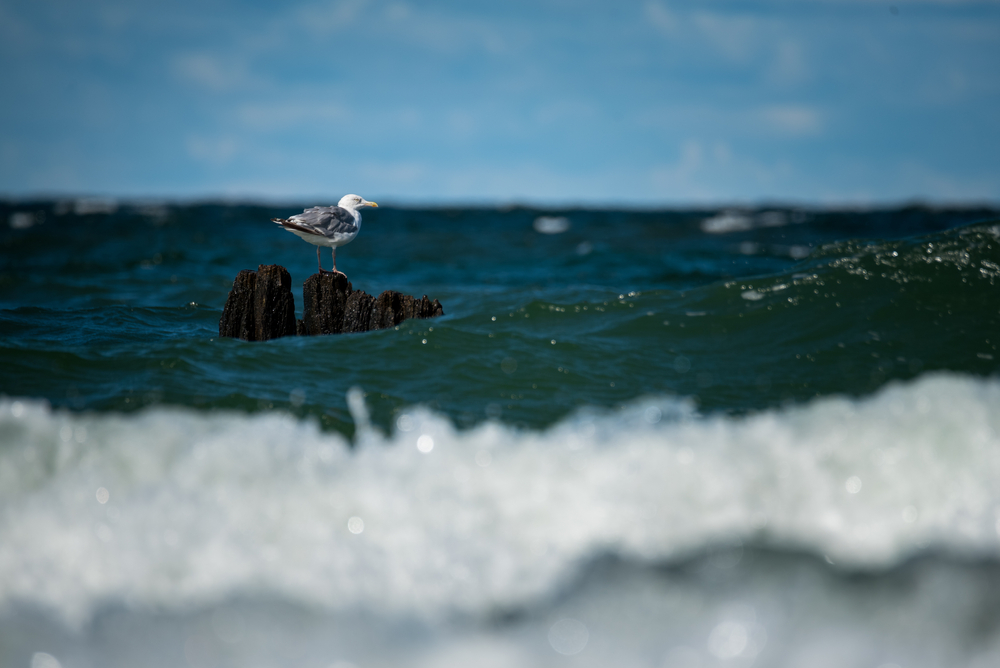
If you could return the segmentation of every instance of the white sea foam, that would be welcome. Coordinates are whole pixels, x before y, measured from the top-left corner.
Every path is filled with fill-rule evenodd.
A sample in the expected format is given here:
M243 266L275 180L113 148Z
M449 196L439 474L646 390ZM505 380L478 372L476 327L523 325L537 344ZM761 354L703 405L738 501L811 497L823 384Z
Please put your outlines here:
M775 210L763 211L751 214L735 210L726 210L703 220L700 226L703 232L711 234L724 234L751 230L760 228L781 227L790 223L801 223L807 220L807 215L801 211L796 211L789 214L783 211ZM750 250L753 246L753 242L748 242L751 246L741 245L741 252L748 254L754 254L757 250ZM793 257L802 252L803 247L793 246L789 251Z
M133 415L69 414L26 399L0 401L0 610L21 603L48 609L70 623L83 621L101 604L123 604L141 609L190 609L240 597L277 596L332 612L356 609L396 612L431 619L451 613L483 614L530 604L555 593L593 559L607 553L642 563L665 563L726 545L751 544L810 551L848 570L889 568L926 547L961 556L1000 557L1000 381L934 374L860 400L833 398L744 418L697 417L686 403L667 399L640 401L612 414L580 413L546 432L519 431L493 422L461 432L440 416L419 408L398 417L399 431L387 437L362 425L353 451L342 437L282 414L212 414L161 407ZM719 630L720 653L739 644Z
M559 234L565 232L570 229L571 225L569 218L559 216L541 216L534 219L533 226L536 231L543 234Z

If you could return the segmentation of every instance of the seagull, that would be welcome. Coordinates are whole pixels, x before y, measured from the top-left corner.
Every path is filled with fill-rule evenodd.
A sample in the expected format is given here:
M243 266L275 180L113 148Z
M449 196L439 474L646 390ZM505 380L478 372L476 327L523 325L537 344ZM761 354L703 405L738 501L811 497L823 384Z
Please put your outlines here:
M358 234L361 224L361 216L358 210L363 207L377 207L377 203L368 201L357 195L349 194L343 197L336 206L314 207L292 216L287 219L273 218L272 222L276 223L309 243L317 246L317 260L320 273L345 274L336 270L336 248L352 241ZM333 272L327 271L322 268L320 256L320 247L331 247L333 260Z

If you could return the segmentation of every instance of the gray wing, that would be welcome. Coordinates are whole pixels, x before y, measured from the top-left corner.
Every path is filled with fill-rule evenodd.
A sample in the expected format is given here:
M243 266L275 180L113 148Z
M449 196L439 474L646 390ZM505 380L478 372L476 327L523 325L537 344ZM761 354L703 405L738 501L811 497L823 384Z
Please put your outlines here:
M285 220L275 219L274 221L286 227L297 229L301 231L322 236L331 236L337 234L350 234L357 231L358 227L351 212L339 206L329 206L327 207L314 207L292 216Z

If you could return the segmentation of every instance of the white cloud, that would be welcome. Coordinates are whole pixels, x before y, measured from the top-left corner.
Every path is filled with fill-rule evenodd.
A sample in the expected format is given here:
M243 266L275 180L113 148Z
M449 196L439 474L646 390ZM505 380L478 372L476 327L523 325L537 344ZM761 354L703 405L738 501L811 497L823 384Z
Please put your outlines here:
M701 142L695 139L687 139L682 144L678 160L672 164L663 164L653 167L649 173L649 180L654 190L670 198L674 198L683 193L688 199L700 199L711 197L712 193L700 182L699 174L706 162L706 152Z
M821 113L815 108L799 105L775 105L761 109L758 114L765 127L776 133L788 136L800 136L817 134L823 129L823 121Z
M407 19L410 17L412 10L409 5L401 2L396 2L387 6L384 13L387 19L391 21L402 21Z
M295 11L298 23L310 31L322 33L329 33L343 30L357 21L368 4L368 0L336 0L332 1L310 4L299 7Z
M189 155L200 162L217 166L231 162L239 149L239 142L234 138L230 136L215 137L189 136L184 143Z
M390 192L406 190L426 178L429 172L435 171L424 164L413 162L393 162L391 163L364 163L356 167L357 172L364 180L374 183L378 183L383 192Z
M656 30L674 42L699 43L707 45L712 52L730 62L743 63L757 55L766 40L766 34L773 31L774 26L766 20L735 12L706 10L686 11L673 11L660 2L650 1L644 7L645 18Z
M480 126L479 115L463 110L452 110L447 115L446 128L450 135L454 139L467 139L472 137L478 133Z
M259 130L276 130L292 127L299 127L305 124L333 124L348 120L351 116L350 110L337 103L303 100L247 104L238 109L237 116L245 126Z
M175 56L173 63L173 68L176 74L181 80L215 92L229 91L248 85L251 79L246 66L242 61L230 59L223 59L216 56L204 53L188 53Z
M693 24L698 30L703 38L713 45L717 53L734 62L745 62L754 54L760 41L760 21L752 17L709 12L697 12L691 16Z
M809 74L809 69L802 46L797 40L782 40L774 44L774 56L768 72L769 78L776 83L786 85L798 83L808 78Z
M650 135L664 140L676 137L681 132L696 136L711 137L727 145L733 142L752 141L762 136L792 138L822 134L826 126L826 112L817 106L791 103L759 104L749 102L744 105L679 104L653 107L635 112L634 123Z
M928 164L924 161L910 160L901 163L895 171L900 181L899 187L904 197L924 197L931 196L938 199L957 201L971 201L991 199L996 201L1000 196L1000 170L972 176L943 170Z
M645 8L645 15L653 25L665 34L672 35L676 32L679 25L677 17L661 3L652 1L646 3Z

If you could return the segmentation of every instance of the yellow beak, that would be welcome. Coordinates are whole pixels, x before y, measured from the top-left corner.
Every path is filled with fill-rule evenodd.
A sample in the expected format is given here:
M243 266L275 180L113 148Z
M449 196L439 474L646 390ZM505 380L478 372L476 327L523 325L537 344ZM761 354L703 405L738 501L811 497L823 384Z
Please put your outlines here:
M368 204L369 206L377 208L378 206L378 204L374 202L369 201Z

